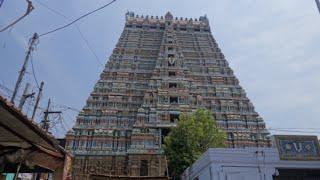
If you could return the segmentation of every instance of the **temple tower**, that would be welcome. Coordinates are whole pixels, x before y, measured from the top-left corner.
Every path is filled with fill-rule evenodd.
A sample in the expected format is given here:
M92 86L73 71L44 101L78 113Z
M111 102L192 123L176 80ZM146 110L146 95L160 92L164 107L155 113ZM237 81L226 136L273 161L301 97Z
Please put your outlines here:
M198 108L206 108L212 111L219 127L226 131L228 135L227 145L231 148L240 147L268 147L270 143L264 121L259 116L234 74L212 35L208 19L204 15L198 19L174 18L169 11L164 17L152 16L139 16L130 11L126 15L126 24L119 40L106 66L88 99L85 106L78 116L72 131L67 134L67 149L75 155L74 174L74 179L88 179L90 175L121 176L136 176L165 177L167 173L167 165L162 146L164 137L169 133L169 129L175 126L180 114L194 111Z

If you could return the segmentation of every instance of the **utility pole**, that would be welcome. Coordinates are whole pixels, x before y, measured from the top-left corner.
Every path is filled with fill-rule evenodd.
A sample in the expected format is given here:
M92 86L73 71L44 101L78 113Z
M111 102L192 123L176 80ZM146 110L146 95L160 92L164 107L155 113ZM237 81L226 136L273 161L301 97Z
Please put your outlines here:
M48 118L49 114L59 114L63 112L59 111L49 111L51 101L50 98L49 98L47 107L45 112L44 113L44 120L42 122L42 126L41 124L42 129L43 129L47 132L49 131L49 127L50 123L49 125L50 122Z
M43 85L44 87L44 82L41 82L39 90L36 101L32 115L31 120L34 121L34 117L36 113L40 99L42 95Z
M21 111L22 109L24 104L27 98L29 98L33 97L35 93L33 92L28 94L28 90L30 85L28 82L25 87L24 92L20 100L20 103L18 107Z
M315 0L316 3L318 8L320 14L320 4L319 0Z
M45 112L44 113L44 120L42 122L42 126L41 124L42 129L44 129L47 133L49 129L49 125L48 114L51 101L50 98L49 98L47 107Z
M13 94L11 98L11 103L15 104L14 103L14 101L19 88L22 81L25 73L26 71L26 67L30 57L31 53L34 49L34 46L37 41L38 37L38 34L36 33L35 32L31 40L30 41L27 53L26 54L25 59L17 80L15 86Z

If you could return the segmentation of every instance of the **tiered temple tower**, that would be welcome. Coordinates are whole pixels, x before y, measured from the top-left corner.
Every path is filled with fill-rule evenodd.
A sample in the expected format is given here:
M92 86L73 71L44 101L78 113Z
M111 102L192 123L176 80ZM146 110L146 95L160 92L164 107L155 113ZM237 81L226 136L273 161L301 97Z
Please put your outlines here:
M88 99L86 105L79 114L72 131L67 134L67 148L75 155L74 168L74 179L88 179L90 174L113 176L140 176L159 177L167 175L166 159L163 154L162 143L170 128L175 126L180 114L194 111L198 108L206 108L212 111L219 127L225 130L228 135L227 145L231 148L238 147L263 146L269 146L270 143L264 121L260 118L234 74L212 35L208 20L205 16L195 19L174 18L169 11L164 17L152 16L136 16L129 11L126 15L126 22L124 30L106 66Z

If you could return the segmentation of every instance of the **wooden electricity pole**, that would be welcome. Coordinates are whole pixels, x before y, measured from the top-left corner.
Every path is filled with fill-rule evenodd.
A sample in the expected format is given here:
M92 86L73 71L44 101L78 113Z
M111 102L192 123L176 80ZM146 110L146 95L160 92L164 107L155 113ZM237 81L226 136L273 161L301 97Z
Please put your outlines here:
M47 132L49 131L50 123L49 119L48 118L49 114L59 114L63 112L59 111L49 111L51 100L49 99L47 107L45 112L44 113L44 119L41 124L42 129L43 129Z
M32 115L31 120L34 121L34 117L36 113L40 99L42 95L43 85L44 87L44 82L41 82L39 90L35 104Z
M22 96L20 100L20 103L18 107L21 111L22 109L24 104L27 98L29 98L33 97L35 93L34 92L30 93L28 93L28 90L30 85L31 84L27 83Z
M34 49L34 45L36 44L38 38L38 34L36 33L34 33L34 34L30 41L27 53L26 54L24 62L22 67L19 73L18 79L17 79L13 93L13 94L11 98L11 103L15 104L14 103L14 101L19 88L22 81L25 73L26 71L26 67L28 63L31 53Z

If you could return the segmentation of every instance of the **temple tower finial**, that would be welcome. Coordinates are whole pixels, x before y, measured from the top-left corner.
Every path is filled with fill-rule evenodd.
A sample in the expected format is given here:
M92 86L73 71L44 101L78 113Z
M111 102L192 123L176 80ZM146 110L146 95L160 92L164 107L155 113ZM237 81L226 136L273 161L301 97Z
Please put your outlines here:
M165 15L165 19L168 20L172 20L173 18L172 14L168 11Z

